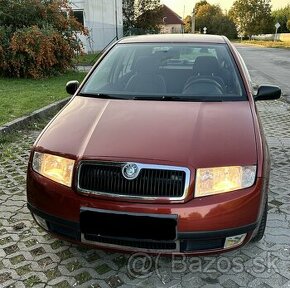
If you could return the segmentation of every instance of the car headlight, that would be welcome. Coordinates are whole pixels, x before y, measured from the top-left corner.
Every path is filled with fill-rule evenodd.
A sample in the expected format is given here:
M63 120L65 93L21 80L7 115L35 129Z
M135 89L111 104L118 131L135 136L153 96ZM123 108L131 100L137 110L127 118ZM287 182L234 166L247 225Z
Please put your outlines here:
M207 168L197 169L196 176L195 197L199 197L229 192L245 188L251 187L255 183L256 175L256 166L231 166L227 167Z
M33 158L32 166L33 170L46 177L54 181L62 184L66 186L71 187L72 181L72 174L75 161L73 160L62 157L44 153L35 152Z

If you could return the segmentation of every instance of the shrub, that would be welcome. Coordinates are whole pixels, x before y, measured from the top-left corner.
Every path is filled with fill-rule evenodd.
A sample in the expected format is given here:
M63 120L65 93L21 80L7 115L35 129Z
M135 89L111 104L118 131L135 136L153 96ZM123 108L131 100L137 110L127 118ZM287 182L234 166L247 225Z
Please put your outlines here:
M38 78L64 72L73 65L73 59L76 53L80 53L82 49L82 45L77 36L78 32L86 34L87 32L76 20L72 15L72 12L68 5L67 0L57 0L53 1L43 0L22 0L12 1L0 0L0 73L2 76L17 77L25 77Z

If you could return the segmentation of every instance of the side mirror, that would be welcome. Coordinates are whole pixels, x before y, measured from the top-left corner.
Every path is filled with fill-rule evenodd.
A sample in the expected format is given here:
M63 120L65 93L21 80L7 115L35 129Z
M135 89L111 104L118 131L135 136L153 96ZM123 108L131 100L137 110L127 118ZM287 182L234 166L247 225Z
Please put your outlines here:
M75 80L73 81L71 81L67 82L66 86L66 90L68 94L73 95L74 95L77 90L79 86L79 82Z
M281 89L278 86L262 85L260 86L259 86L257 94L254 96L254 100L256 101L267 100L275 100L280 98L282 93Z

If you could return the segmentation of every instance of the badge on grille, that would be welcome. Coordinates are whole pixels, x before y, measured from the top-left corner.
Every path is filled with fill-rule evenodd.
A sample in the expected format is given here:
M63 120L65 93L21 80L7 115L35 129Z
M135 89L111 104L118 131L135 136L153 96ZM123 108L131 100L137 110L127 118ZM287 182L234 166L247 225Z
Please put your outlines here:
M122 172L123 176L128 180L132 180L136 179L139 173L139 168L136 164L132 163L128 163L123 167Z

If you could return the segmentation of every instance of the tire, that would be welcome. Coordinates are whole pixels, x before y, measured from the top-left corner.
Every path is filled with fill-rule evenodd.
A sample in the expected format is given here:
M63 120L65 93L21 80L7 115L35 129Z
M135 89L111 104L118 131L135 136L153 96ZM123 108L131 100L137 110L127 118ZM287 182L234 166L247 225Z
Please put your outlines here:
M257 242L261 240L263 238L266 226L268 210L268 199L267 199L265 204L265 208L264 209L262 218L256 235L252 238L252 242Z

